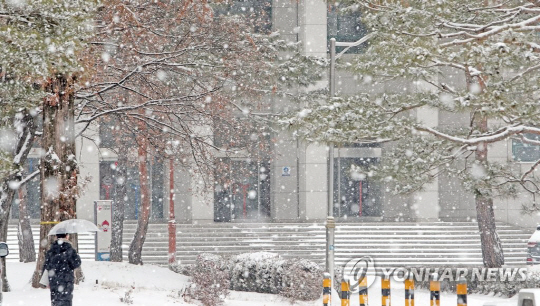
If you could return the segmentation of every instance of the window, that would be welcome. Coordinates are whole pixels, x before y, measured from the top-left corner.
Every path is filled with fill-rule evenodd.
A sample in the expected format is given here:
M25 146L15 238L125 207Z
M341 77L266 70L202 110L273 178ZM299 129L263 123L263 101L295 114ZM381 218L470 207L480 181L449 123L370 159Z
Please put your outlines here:
M366 35L367 31L361 21L361 13L359 10L355 11L348 10L344 11L340 9L338 5L332 5L327 14L328 25L327 29L328 43L329 44L331 38L335 38L337 41L344 42L353 42L357 41ZM365 45L349 48L348 53L359 53ZM342 47L336 47L338 53L344 48Z
M266 161L259 162L246 160L233 160L229 158L221 158L216 161L217 165L217 169L215 173L215 179L216 183L214 191L214 220L217 222L227 222L232 220L263 219L270 217L270 163Z
M127 178L118 177L118 162L114 161L101 161L99 165L100 169L100 200L113 200L122 195L116 193L117 182L124 179L126 186L126 195L124 211L124 218L133 220L138 219L141 198L140 191L139 170L136 163L130 163L127 167ZM164 205L163 201L164 193L164 169L163 162L155 160L150 164L151 178L151 215L152 219L159 219L163 218Z
M239 120L230 120L214 119L214 129L213 133L214 137L214 144L219 147L230 149L231 148L245 148L249 144L250 140L248 129L245 128Z
M117 127L116 121L110 118L100 120L99 127L99 134L100 142L99 146L105 148L113 148L117 147L116 143L117 141L116 136L115 138Z
M264 33L270 32L272 27L272 0L226 0L224 1L213 5L216 17L223 16L236 16L243 17L248 23L253 25L255 32Z
M540 146L526 143L516 139L512 139L512 154L513 160L520 162L534 162L540 159ZM530 134L526 134L525 137L532 140L540 141L540 135Z
M366 173L370 165L375 164L379 162L378 158L365 158L359 157L357 158L335 158L334 165L334 215L338 217L350 218L351 217L379 217L381 214L381 207L380 188L379 184L369 178Z
M258 156L253 159L269 159L272 150L271 131L270 127L266 125L257 123L249 120L235 118L230 120L218 119L214 120L213 134L214 144L215 145L224 149L234 149L245 150L252 156Z
M32 219L39 219L41 212L41 199L40 174L31 179L21 188L24 188L26 192L26 201L28 216ZM39 158L28 158L26 164L26 168L25 175L30 174L34 172L39 169ZM15 193L13 204L11 212L11 218L15 219L19 219L19 194Z
M377 142L358 142L356 143L345 143L340 145L339 147L344 148L380 148L381 146L381 144Z
M152 191L151 189L152 197L152 206L151 217L155 220L164 218L164 205L163 201L164 193L164 177L165 175L164 170L164 166L163 162L155 158L151 168L152 178Z

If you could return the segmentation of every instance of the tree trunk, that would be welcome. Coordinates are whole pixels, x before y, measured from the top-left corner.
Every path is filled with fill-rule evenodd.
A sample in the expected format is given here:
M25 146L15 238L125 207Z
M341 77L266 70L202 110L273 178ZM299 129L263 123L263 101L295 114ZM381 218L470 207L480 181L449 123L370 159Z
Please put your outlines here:
M169 252L168 257L169 261L169 267L170 267L176 264L176 225L174 205L174 158L171 156L169 166L169 218L168 222L169 244Z
M482 191L477 190L475 196L477 216L477 221L480 233L482 253L484 266L490 268L496 268L501 267L504 263L504 255L501 242L497 232L493 207L493 199L483 194ZM487 168L488 164L488 149L486 143L480 143L477 147L475 155L475 161L483 167ZM475 122L476 128L482 132L488 132L487 117L478 114Z
M8 292L10 291L10 287L9 283L7 279L6 270L6 258L4 257L2 258L0 258L1 263L2 275L2 286L1 291L4 292Z
M72 86L74 79L63 75L58 75L47 83L44 91L49 95L44 99L43 108L43 125L42 146L45 153L41 159L41 200L40 245L38 255L38 259L32 280L32 286L38 289L46 251L54 237L49 237L48 233L55 224L65 220L76 218L76 199L78 194L77 185L78 165L76 159L74 131L74 94ZM74 234L72 241L74 248L78 249L77 238ZM76 272L77 282L82 276L82 271Z
M2 222L0 225L0 241L7 241L8 224L11 207L14 198L15 190L8 188L10 179L5 179L2 183L2 188L1 193L3 198L5 195L5 199L2 201L2 205L0 215ZM2 285L1 292L10 292L10 286L7 277L7 271L5 262L5 258L1 259L2 265L2 271L1 275L2 279Z
M482 253L484 266L490 268L496 268L501 267L504 263L504 256L501 242L496 229L495 219L493 207L493 199L478 195L476 197L476 203L477 217L481 240Z
M148 168L147 161L147 140L144 131L146 130L144 127L144 123L140 123L142 127L139 131L139 136L137 137L138 145L138 157L139 161L138 165L139 169L141 204L137 227L132 242L131 242L128 255L129 263L134 264L143 264L142 259L142 250L148 227L150 213L151 197L149 186Z
M116 169L115 197L114 202L114 206L112 220L111 258L111 261L116 262L123 262L123 251L122 247L123 235L123 223L125 215L125 200L127 196L127 163L128 147L122 144L118 153L118 165Z
M19 199L19 220L18 233L19 255L19 261L25 263L32 262L36 261L36 255L35 251L34 242L28 211L27 202L27 191L26 186L20 186L18 191Z
M12 170L11 174L1 180L0 190L1 194L0 199L0 241L7 241L8 224L11 207L16 190L10 187L16 186L22 181L23 169L22 165L24 165L34 140L36 128L34 124L34 119L27 110L21 112L22 116L15 122L16 128L20 131L17 136L17 143L13 152L14 154ZM2 286L1 290L5 292L9 291L9 283L7 279L7 272L5 262L5 260L2 260Z

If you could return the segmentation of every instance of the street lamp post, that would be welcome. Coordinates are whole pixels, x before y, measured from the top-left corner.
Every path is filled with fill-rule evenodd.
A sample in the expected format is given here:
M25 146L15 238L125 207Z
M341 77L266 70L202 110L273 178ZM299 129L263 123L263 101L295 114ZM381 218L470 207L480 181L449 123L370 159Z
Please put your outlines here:
M330 274L331 283L333 287L334 273L334 248L335 226L335 220L333 215L334 171L334 147L333 143L329 143L329 154L328 199L328 211L326 223L326 271ZM335 72L336 42L335 38L330 38L330 63L329 84L330 98L334 97L335 93Z
M336 223L333 215L334 207L334 143L329 141L329 160L328 183L328 211L326 223L326 270L330 275L332 287L334 283L334 253L335 229ZM365 42L377 33L375 32L367 35L355 42L337 42L335 38L330 38L330 61L329 84L329 92L330 98L335 96L335 61L351 48L359 45ZM346 48L336 55L336 47L343 47Z

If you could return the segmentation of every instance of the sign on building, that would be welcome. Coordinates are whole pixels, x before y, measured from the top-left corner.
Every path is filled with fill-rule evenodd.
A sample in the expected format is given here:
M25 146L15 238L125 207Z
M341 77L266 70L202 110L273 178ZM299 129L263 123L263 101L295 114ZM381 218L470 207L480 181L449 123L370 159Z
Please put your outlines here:
M112 200L100 200L95 202L94 213L94 220L99 230L96 234L96 248L96 261L110 261L110 250L112 234L111 232L112 218Z
M282 176L291 176L291 167L287 166L283 166L285 167L282 167Z

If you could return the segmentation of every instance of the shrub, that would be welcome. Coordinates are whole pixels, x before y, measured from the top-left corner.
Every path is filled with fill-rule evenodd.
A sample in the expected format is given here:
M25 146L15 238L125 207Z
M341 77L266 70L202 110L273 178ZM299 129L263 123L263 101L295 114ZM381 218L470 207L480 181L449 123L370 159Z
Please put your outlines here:
M201 301L204 306L212 306L221 305L228 294L228 290L230 285L229 274L224 263L224 260L219 255L206 254L202 254L197 257L196 262L191 272L191 277L192 285L186 291L186 296Z
M285 270L282 277L283 288L280 294L293 300L309 301L318 299L320 297L322 288L323 272L321 268L316 263L303 259L296 261L292 261Z
M276 254L264 252L259 252L255 253L248 253L235 256L231 259L229 264L231 285L231 290L278 294L281 290L282 284L281 275L283 272L283 268L285 261Z
M226 289L241 291L278 294L293 300L301 300L306 301L319 299L322 288L323 271L317 264L304 259L284 260L278 254L263 252L236 255L227 260L220 256L209 254L198 255L195 265L189 266L180 266L170 269L177 273L189 273L192 281L192 286L186 289L184 300L195 299L202 301L204 305L219 305L228 292Z
M190 264L186 265L178 264L174 264L169 266L169 269L174 272L180 274L187 276L191 276L192 271L194 267Z
M133 291L131 288L124 293L124 297L121 297L120 300L121 302L129 305L133 304L133 299L131 295L131 294Z

